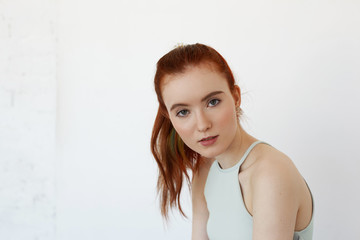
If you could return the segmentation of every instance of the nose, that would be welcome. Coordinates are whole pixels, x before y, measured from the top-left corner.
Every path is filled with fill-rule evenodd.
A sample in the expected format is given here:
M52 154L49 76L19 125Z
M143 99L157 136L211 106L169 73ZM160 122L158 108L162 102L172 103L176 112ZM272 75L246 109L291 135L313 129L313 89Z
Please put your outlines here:
M199 111L197 115L197 127L199 132L204 132L211 128L212 126L211 121L207 115L203 111Z

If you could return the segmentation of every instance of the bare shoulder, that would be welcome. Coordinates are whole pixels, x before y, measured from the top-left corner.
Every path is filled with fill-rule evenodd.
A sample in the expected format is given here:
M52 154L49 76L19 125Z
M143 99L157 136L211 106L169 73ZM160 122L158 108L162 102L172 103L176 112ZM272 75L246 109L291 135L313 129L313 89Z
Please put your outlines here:
M204 159L199 167L198 171L193 174L192 185L192 193L193 197L199 193L203 193L204 188L208 174L209 171L211 166L215 159Z
M264 228L271 226L280 230L281 222L290 224L282 230L290 234L290 231L300 230L306 227L310 220L311 216L311 195L303 178L291 159L285 154L273 147L264 144L259 148L256 154L256 160L251 167L252 167L251 181L252 203L254 218L261 219L265 216L271 216L274 221L264 225L256 224L261 233ZM276 220L278 224L276 228Z
M208 238L206 230L206 226L209 215L206 200L204 194L204 189L207 177L211 166L215 159L205 159L201 164L198 171L193 175L192 184L192 214L193 212L192 221L192 239L203 240L208 240Z
M267 180L265 181L272 180L294 180L297 178L302 177L291 159L287 155L273 147L268 145L262 144L261 148L257 152L256 156L256 160L253 165L254 172L257 173L252 175L252 180Z

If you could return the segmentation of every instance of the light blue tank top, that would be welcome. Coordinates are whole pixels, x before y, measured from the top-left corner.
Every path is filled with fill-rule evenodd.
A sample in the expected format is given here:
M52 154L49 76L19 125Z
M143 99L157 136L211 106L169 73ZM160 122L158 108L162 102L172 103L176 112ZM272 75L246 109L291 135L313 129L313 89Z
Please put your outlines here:
M252 149L259 143L267 143L260 141L256 141L247 150L239 162L232 167L223 170L215 159L209 171L205 186L204 192L209 213L209 217L207 225L207 232L210 240L251 240L253 225L252 217L247 210L244 204L238 176L241 164L242 164ZM311 220L308 226L304 229L302 231L294 232L293 240L312 240L313 230L314 206L313 196L311 195L312 199L313 209Z

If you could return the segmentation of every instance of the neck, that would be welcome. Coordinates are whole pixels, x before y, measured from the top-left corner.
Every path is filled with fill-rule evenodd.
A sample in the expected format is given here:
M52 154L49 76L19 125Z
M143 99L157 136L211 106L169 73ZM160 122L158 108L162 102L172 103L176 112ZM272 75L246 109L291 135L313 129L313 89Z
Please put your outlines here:
M216 159L219 163L222 168L224 169L229 168L233 166L240 161L241 158L250 145L257 140L243 130L240 124L238 124L238 125L234 139L226 151L220 155L217 156Z

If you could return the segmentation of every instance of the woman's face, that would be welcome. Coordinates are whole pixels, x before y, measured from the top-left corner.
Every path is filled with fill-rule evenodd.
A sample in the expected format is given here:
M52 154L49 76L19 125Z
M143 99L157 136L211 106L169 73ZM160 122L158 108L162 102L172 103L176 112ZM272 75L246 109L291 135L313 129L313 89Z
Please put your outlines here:
M237 126L236 105L240 106L240 91L237 85L235 88L236 92L233 96L229 88L227 81L223 75L214 70L208 65L202 65L188 68L184 73L166 76L163 80L162 91L163 99L165 104L171 121L175 129L180 136L184 143L194 151L205 157L212 158L224 153L229 147L234 139L238 125Z

